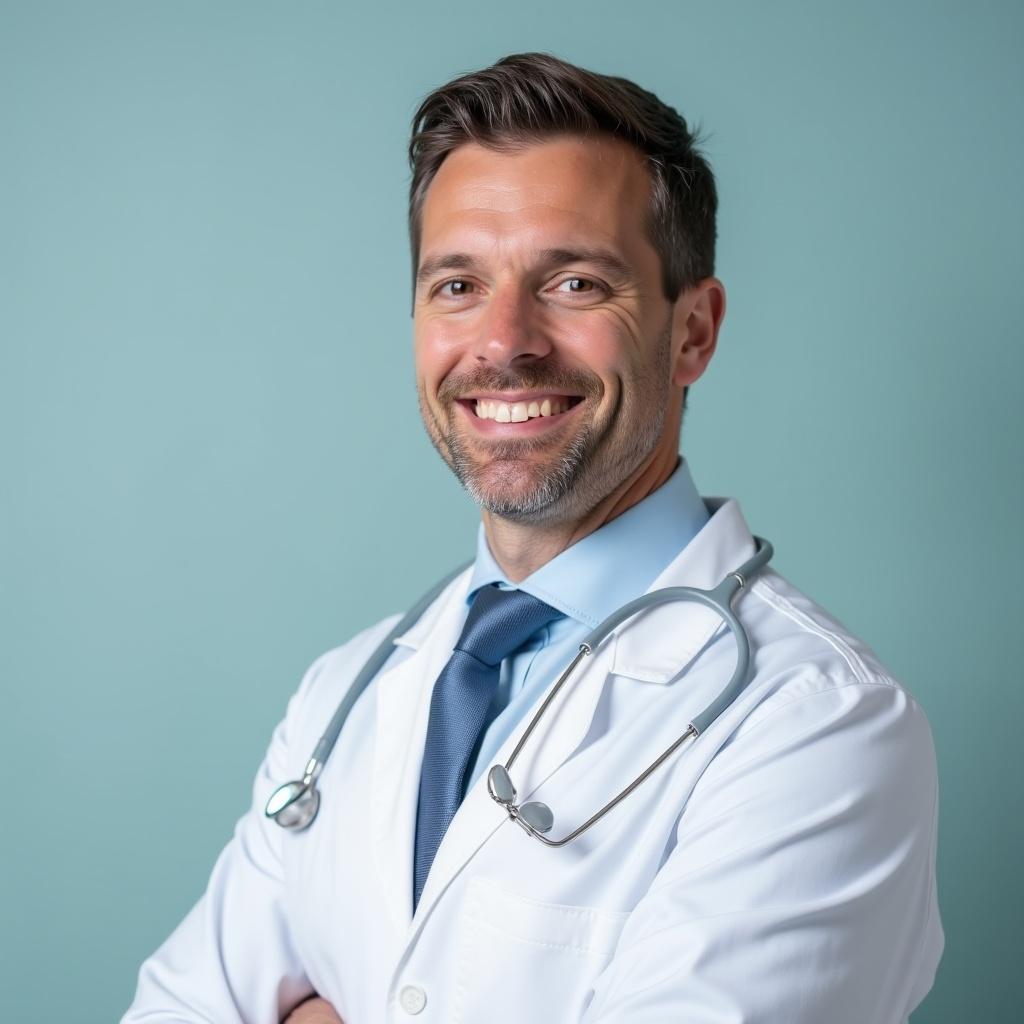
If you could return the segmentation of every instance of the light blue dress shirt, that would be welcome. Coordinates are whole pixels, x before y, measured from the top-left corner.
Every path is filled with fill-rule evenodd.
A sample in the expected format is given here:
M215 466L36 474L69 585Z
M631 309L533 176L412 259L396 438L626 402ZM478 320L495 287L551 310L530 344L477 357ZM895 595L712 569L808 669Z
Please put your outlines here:
M612 612L649 589L652 583L707 522L709 514L696 489L685 459L681 459L671 478L641 502L571 546L516 585L510 583L490 552L483 526L479 527L477 553L467 597L467 605L480 588L490 584L523 590L564 613L564 617L543 628L530 641L502 663L499 686L489 712L466 783L466 790L493 764L498 751L539 696L573 658L583 638Z

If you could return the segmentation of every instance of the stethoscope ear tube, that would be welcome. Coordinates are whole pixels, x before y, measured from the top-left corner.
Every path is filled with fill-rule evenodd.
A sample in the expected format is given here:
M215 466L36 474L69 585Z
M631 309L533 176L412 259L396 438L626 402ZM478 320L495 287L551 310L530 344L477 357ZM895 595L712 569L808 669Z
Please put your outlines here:
M731 608L731 601L739 589L743 588L751 578L769 562L773 554L773 546L768 540L754 536L757 548L754 556L729 575L715 588L707 593L705 602L722 616L732 631L737 649L737 662L732 678L716 699L694 718L692 724L698 734L703 733L740 694L748 682L750 656L750 643L748 633L738 620Z
M765 539L755 536L756 553L738 568L730 573L712 590L687 587L666 588L640 597L619 609L597 626L583 642L594 651L617 626L636 613L659 605L676 601L695 601L703 604L721 616L732 632L737 646L737 662L731 679L712 703L694 717L691 724L698 735L704 732L736 698L746 685L749 670L750 646L748 634L731 609L731 601L750 579L768 563L773 555L773 545Z

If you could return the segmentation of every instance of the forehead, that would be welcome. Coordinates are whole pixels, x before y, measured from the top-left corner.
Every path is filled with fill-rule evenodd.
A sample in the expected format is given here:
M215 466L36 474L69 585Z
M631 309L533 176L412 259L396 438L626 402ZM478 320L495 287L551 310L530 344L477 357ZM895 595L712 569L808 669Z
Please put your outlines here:
M517 250L542 249L553 244L595 242L613 245L625 251L645 245L650 183L643 156L629 144L610 137L559 137L500 152L471 142L457 147L444 161L427 191L422 211L420 260L441 250L495 248Z

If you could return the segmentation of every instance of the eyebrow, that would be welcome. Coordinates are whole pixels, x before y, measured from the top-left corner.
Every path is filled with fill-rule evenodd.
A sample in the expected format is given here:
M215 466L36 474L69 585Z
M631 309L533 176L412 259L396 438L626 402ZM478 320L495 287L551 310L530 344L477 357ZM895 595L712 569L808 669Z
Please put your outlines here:
M426 259L421 263L416 275L416 283L419 285L444 270L472 270L476 265L476 261L471 255L460 253L451 253Z
M613 251L601 248L585 247L576 249L560 248L549 248L538 252L538 262L544 266L553 266L571 263L588 263L597 267L613 277L626 278L633 276L633 268ZM416 275L417 287L444 270L473 270L479 263L474 257L465 253L449 253L425 259L421 264Z

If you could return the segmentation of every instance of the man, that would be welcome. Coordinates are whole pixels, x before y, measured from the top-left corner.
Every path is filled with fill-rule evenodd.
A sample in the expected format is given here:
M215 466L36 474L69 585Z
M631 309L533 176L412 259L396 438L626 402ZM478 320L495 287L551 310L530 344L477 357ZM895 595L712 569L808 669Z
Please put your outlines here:
M700 499L677 448L686 393L712 359L725 309L725 288L713 275L716 196L712 174L681 117L631 82L594 74L544 55L526 53L450 83L426 99L414 119L410 208L417 383L424 423L435 446L482 510L476 559L402 636L370 687L359 697L319 780L323 806L309 830L288 832L263 813L270 793L298 775L340 699L395 620L380 623L314 663L292 700L256 779L253 805L215 866L206 895L141 971L137 996L124 1021L405 1021L589 1024L755 1021L903 1022L929 989L944 944L935 895L936 774L930 732L921 710L863 643L770 568L747 581L732 607L752 640L748 686L720 716L574 843L550 849L517 825L487 792L487 768L505 763L556 676L599 621L647 590L678 586L712 588L753 555L756 544L734 499ZM646 769L720 693L734 669L737 648L714 611L678 602L624 621L579 670L525 744L511 774L520 801L542 800L555 810L555 839L576 828Z

